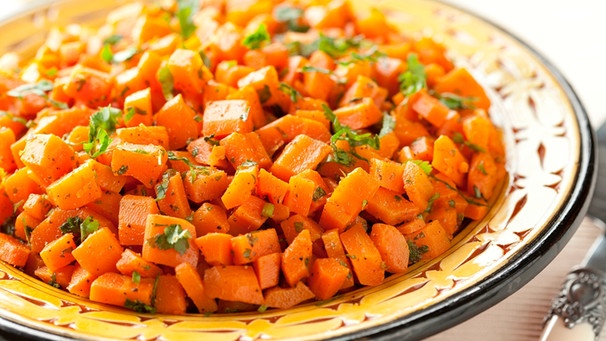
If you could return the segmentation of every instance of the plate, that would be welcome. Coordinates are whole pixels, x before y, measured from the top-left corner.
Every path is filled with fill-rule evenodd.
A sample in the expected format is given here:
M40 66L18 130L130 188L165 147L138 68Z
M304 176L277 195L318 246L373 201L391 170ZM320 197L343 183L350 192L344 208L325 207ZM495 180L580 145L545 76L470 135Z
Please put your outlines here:
M502 192L485 218L472 224L455 237L452 248L437 259L413 266L408 273L390 277L380 286L360 289L328 302L304 304L288 310L203 316L194 314L179 316L141 314L92 302L51 287L5 264L0 264L0 325L21 335L50 339L115 340L317 340L323 339L350 340L368 337L387 340L420 339L439 332L480 313L516 291L531 279L555 257L573 235L585 214L595 181L595 138L586 113L574 91L558 70L545 58L523 42L497 26L475 15L436 1L420 0L352 0L355 10L368 10L373 6L384 12L392 22L409 34L430 35L445 44L456 64L467 67L487 90L493 103L490 115L501 128L506 142L508 179L503 185ZM0 53L13 52L31 57L51 26L77 23L96 24L110 11L126 1L114 0L79 1L65 0L49 5L39 5L16 17L0 22Z

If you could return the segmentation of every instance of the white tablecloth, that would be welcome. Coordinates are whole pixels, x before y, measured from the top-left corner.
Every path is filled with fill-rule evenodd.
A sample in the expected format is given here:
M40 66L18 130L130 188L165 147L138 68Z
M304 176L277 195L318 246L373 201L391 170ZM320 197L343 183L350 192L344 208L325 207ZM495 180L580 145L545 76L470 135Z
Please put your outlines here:
M584 104L594 127L599 126L606 118L606 88L603 84L606 79L606 43L603 36L606 32L606 11L602 2L594 0L563 1L559 0L444 0L459 7L466 8L496 23L528 43L540 52L560 70L572 85ZM581 260L595 238L601 231L587 219L570 242L556 259L532 281L512 296L483 313L451 329L429 338L430 341L476 340L491 341L499 340L518 341L537 340L540 332L542 320L567 271ZM0 0L0 17L4 17L21 8L26 3L36 2L38 0ZM602 336L602 340L606 340L606 331Z

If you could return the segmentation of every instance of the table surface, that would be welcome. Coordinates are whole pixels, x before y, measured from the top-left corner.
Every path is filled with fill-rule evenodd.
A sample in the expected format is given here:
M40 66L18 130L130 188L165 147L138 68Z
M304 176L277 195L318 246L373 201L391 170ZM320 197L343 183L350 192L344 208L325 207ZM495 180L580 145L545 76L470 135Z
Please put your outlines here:
M531 45L561 71L578 94L588 113L593 126L597 127L606 120L606 100L603 99L605 88L599 85L606 77L606 46L601 40L600 33L606 32L606 21L603 17L602 3L594 0L576 0L572 6L569 1L554 0L499 0L495 1L475 0L443 0L446 2L480 15L502 27ZM562 281L567 271L582 260L587 250L601 231L592 221L586 218L578 231L557 258L533 280L513 295L481 314L459 325L427 339L428 341L475 340L495 341L500 340L523 341L538 340L540 333L542 321L551 304L551 300L558 292ZM37 0L0 0L0 17L4 17ZM600 340L606 340L605 331Z

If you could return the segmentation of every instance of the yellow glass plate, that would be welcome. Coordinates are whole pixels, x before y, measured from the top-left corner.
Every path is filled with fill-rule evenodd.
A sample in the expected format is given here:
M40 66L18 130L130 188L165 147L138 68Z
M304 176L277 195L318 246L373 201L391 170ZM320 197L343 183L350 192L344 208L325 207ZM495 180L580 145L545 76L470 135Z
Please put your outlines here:
M251 313L175 316L142 314L89 301L52 287L5 264L0 263L0 325L23 334L54 339L65 338L88 340L284 340L356 339L367 336L382 336L388 339L417 339L436 333L479 313L511 294L531 279L552 260L573 234L585 213L594 182L595 154L594 138L584 109L565 79L547 61L518 39L483 19L436 1L420 0L351 0L357 12L374 7L384 12L392 22L409 34L431 36L444 43L456 64L466 66L487 89L493 103L490 114L503 130L507 148L509 177L488 216L470 226L455 238L453 247L438 259L412 267L408 273L390 277L380 286L356 290L327 302L309 303L290 309ZM66 0L32 8L23 14L0 23L0 54L11 52L27 57L33 54L52 25L63 26L70 23L97 24L112 9L126 2L118 0Z

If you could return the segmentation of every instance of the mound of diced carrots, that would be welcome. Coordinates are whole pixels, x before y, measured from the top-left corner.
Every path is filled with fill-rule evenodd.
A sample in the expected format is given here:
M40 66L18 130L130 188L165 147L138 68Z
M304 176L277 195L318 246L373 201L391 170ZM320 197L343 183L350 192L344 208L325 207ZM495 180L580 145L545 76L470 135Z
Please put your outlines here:
M505 152L500 133L487 114L491 103L482 87L465 68L457 67L448 57L447 48L430 37L414 37L398 31L379 10L356 14L347 0L257 0L168 0L149 5L134 2L112 11L103 26L94 29L78 25L52 29L33 58L8 54L0 58L0 259L56 287L91 300L148 313L174 314L249 311L291 307L304 302L327 299L357 288L382 284L387 275L405 272L416 262L429 260L445 252L460 229L484 216L505 175Z

